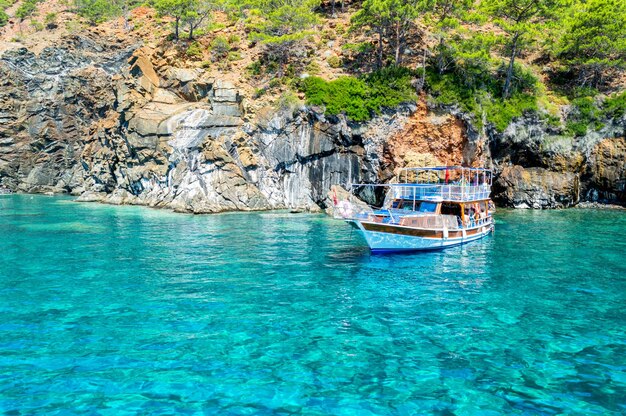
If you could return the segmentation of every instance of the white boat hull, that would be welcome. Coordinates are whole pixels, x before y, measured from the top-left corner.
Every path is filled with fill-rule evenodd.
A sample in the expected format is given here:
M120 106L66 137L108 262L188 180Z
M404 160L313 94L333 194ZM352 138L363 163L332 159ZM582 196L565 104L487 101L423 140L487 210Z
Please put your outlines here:
M386 231L379 231L373 230L365 223L358 221L350 221L355 227L359 229L366 240L370 248L373 253L395 252L408 251L421 251L438 250L460 245L481 239L490 233L493 229L492 223L476 228L465 231L455 232L459 236L423 237L425 236L408 235L412 230L405 227L386 226ZM442 231L441 234L449 234Z

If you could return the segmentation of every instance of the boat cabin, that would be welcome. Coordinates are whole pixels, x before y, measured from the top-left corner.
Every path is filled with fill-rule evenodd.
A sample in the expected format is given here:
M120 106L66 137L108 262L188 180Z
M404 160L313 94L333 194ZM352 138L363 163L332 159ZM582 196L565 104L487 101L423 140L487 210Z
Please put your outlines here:
M398 198L393 200L386 210L378 211L377 216L384 217L388 217L387 211L401 215L405 212L409 212L458 217L459 225L471 225L487 218L489 214L489 200L485 200L472 202L443 201L439 202L430 201L406 200L402 198Z

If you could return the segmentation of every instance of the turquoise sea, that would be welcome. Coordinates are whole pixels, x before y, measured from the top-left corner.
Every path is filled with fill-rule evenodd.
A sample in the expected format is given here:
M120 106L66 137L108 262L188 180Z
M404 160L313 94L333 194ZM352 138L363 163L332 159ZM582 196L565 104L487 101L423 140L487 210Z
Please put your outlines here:
M37 196L0 196L0 414L71 414L370 415L557 415L626 415L626 212L569 209L564 211L499 211L495 235L474 244L427 254L370 255L363 240L346 225L321 215L264 213L193 216L143 208L79 204L68 199Z

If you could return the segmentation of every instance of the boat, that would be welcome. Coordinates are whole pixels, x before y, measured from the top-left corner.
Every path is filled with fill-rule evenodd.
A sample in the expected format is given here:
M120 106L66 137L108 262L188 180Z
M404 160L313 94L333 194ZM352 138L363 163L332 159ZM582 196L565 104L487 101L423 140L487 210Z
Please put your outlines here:
M358 184L350 185L350 197L340 201L334 193L334 216L345 221L361 232L373 253L437 250L460 245L478 240L490 234L494 229L494 217L495 207L490 198L492 179L492 172L488 169L457 166L445 167L402 168L393 184ZM364 189L371 188L384 188L385 196L382 206L377 208L355 201L353 194L362 194Z

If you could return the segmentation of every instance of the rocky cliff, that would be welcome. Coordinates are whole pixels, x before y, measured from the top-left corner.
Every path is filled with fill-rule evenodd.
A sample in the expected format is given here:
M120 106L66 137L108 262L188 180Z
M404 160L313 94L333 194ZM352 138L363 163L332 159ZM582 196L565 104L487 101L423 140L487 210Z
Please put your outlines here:
M2 84L0 107L0 182L3 187L25 192L63 192L79 196L79 200L126 204L139 204L197 213L217 212L226 210L289 209L317 210L325 207L328 190L332 184L377 180L384 140L389 133L400 129L413 110L411 106L380 117L367 125L351 126L343 119L327 119L321 112L304 108L264 108L252 114L246 107L246 102L233 83L209 77L202 69L177 68L175 55L158 49L113 42L95 37L76 36L57 46L47 48L37 55L21 47L4 53L0 61Z
M93 33L73 36L36 54L24 48L14 47L0 57L0 186L23 192L63 192L79 196L79 200L126 204L139 204L197 213L237 210L277 209L320 210L328 205L327 195L330 185L389 180L397 167L415 163L480 164L493 165L497 173L494 198L503 205L538 208L571 206L584 199L625 204L626 166L625 120L611 120L603 130L575 140L563 137L531 116L514 122L504 133L474 128L468 118L452 109L430 109L423 102L388 112L367 123L353 124L340 117L326 118L320 108L252 108L236 82L211 77L200 68L181 68L174 52L155 47L140 46L129 41L102 38Z
M549 126L535 115L528 115L511 123L503 133L492 131L487 132L491 156L497 176L494 186L494 198L499 204L521 208L559 208L572 206L584 201L626 205L626 115L618 119L609 119L600 131L592 131L581 137L567 137L560 129Z

